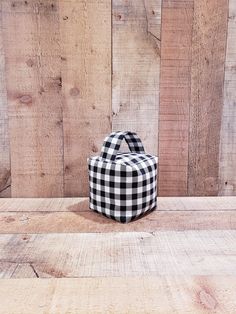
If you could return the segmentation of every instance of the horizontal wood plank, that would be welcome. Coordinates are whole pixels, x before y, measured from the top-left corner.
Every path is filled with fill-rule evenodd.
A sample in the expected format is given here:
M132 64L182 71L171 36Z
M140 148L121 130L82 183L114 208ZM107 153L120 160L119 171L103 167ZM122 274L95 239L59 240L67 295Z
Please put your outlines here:
M51 212L58 211L56 212L70 211L74 212L79 211L90 211L89 206L88 198L26 198L28 199L20 198L7 198L5 199L0 199L0 212ZM158 211L166 211L197 210L203 211L232 210L236 210L236 197L158 197Z
M59 211L59 212L64 211L88 211L89 209L88 202L88 198L26 198L6 198L4 199L0 199L0 212L30 212L28 211L35 212L42 212L46 211L50 212Z
M20 213L18 212L4 213L0 213L0 233L60 233L75 232L79 233L84 232L88 232L105 233L103 232L147 231L151 232L159 230L195 230L236 229L236 211L207 211L160 211L156 210L142 218L127 224L120 224L97 213L91 211L87 212L33 212Z
M181 277L173 276L175 277L107 278L71 279L57 279L37 280L31 279L1 280L0 291L0 300L1 304L0 313L22 314L31 313L37 314L42 313L49 313L53 314L64 313L156 313L172 314L174 308L176 313L233 313L236 306L236 300L233 293L236 289L236 277L203 277L199 276ZM14 291L14 299L11 292Z
M88 234L49 234L15 235L11 234L5 235L0 235L0 249L1 253L0 262L0 278L39 277L74 277L129 276L182 275L236 275L236 230L205 231L183 231L133 232L98 234L94 233Z

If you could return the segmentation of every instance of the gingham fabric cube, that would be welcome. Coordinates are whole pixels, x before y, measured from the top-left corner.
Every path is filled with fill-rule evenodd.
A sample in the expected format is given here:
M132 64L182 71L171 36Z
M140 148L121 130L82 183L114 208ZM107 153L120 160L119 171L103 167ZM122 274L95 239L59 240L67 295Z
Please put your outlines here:
M145 153L142 143L136 133L128 132L114 132L105 138L100 156L92 157L88 159L89 171L90 199L90 208L95 211L120 222L126 223L149 211L153 210L157 204L157 157ZM124 138L129 146L130 152L126 153L118 153L121 143Z

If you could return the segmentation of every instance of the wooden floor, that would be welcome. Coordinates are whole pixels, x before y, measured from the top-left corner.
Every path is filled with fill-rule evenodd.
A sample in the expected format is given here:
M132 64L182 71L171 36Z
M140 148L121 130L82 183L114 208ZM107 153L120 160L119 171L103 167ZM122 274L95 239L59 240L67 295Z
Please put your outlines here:
M8 314L21 313L33 314L86 313L166 313L236 313L236 197L207 197L203 198L159 198L158 209L142 219L126 225L117 223L90 211L87 198L48 199L0 199L0 313Z

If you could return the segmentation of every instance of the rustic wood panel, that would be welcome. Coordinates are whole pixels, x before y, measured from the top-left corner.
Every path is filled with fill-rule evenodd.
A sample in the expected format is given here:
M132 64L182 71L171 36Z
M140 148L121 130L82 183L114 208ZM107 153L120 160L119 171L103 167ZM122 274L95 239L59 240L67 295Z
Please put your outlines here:
M61 84L60 62L61 62L59 46L59 26L58 1L22 1L18 0L13 2L2 0L2 7L3 33L6 64L6 72L8 99L9 123L10 132L12 196L31 197L50 197L63 195L63 154Z
M1 0L0 8L0 197L43 197L66 196L88 196L88 179L86 157L99 153L103 139L111 130L131 129L137 132L143 140L147 152L159 155L159 194L163 196L190 195L236 195L236 149L235 76L236 51L235 46L236 22L236 7L233 0L136 0L101 0L45 0L13 1Z
M0 213L0 233L51 233L60 232L64 233L69 232L98 232L96 233L107 232L144 231L152 232L158 230L206 230L236 229L236 210L220 211L192 211L188 210L174 211L156 211L137 221L127 224L120 224L97 213L90 211L78 211L76 206L74 211L72 206L72 212L66 212L4 212Z
M62 85L64 98L63 115L64 145L64 169L65 173L64 178L65 196L88 196L88 172L86 159L92 154L98 154L104 138L111 130L111 1L102 0L104 1L96 0L71 0L69 1L60 1L60 23L62 54Z
M11 195L10 180L10 157L9 144L8 121L8 117L7 98L5 80L5 65L4 48L2 34L3 30L2 25L1 2L0 5L0 197L8 197Z
M36 280L30 279L1 280L0 293L0 300L1 304L0 313L22 314L35 313L33 314L46 313L56 314L59 313L117 313L166 313L164 314L181 313L197 314L204 313L233 313L236 306L234 294L236 287L236 281L235 277L222 276L173 276L157 277L125 278L96 278L64 279L40 279ZM12 291L14 291L14 299L12 296Z
M159 128L159 194L162 196L168 196L187 195L188 156L189 111L190 97L190 83L191 49L193 14L193 0L183 1L175 1L163 0L162 15L161 54L161 70L160 93Z
M227 28L228 0L195 0L194 5L194 18L193 29L192 52L191 79L191 96L189 136L189 161L188 184L188 195L218 195L219 150L221 121L223 102L224 66Z
M131 0L127 1L123 0L113 0L112 45L113 77L112 84L112 109L113 113L112 126L113 130L131 130L137 132L143 141L146 150L151 153L157 155L158 147L158 117L159 95L160 48L161 5L161 0Z
M30 198L25 199L19 198L6 198L0 200L0 212L71 212L86 212L90 211L89 206L89 202L88 198L37 198L30 199ZM226 197L158 197L158 211L219 211L236 210L236 197L230 197L228 196Z
M228 34L225 67L224 94L224 99L222 119L221 132L220 160L219 173L219 191L220 195L236 195L236 104L235 100L236 98L236 44L235 46L236 38L236 4L234 0L229 0Z
M89 234L83 233L71 234L46 234L0 235L0 247L1 251L0 264L1 278L28 277L32 277L32 268L35 273L35 277L76 277L131 276L182 275L236 275L236 230L206 231L185 231L139 232L108 233L104 234L93 233ZM12 263L17 267L14 274Z
M0 212L51 212L58 211L56 212L73 211L89 211L88 198L52 198L54 199L48 198L5 198L0 200ZM232 208L229 202L228 204L228 208ZM226 206L222 204L224 208Z

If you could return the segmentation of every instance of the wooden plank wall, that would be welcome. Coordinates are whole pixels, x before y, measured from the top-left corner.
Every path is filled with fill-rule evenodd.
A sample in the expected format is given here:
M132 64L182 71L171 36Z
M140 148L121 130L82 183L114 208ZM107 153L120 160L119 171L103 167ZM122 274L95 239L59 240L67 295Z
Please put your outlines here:
M155 0L148 1L120 0L44 0L2 0L0 6L0 197L45 197L88 196L87 165L86 158L92 154L98 154L104 137L112 130L130 129L139 133L148 152L159 155L159 194L164 196L213 195L236 195L236 156L235 65L236 61L235 26L236 7L233 0Z
M151 153L157 154L158 142L158 118L159 96L160 49L161 6L161 0L132 0L128 1L122 0L113 0L113 51L112 58L113 62L112 85L112 126L115 131L130 129L138 133L145 143L146 150Z
M159 191L160 195L187 195L188 157L189 116L190 92L191 47L191 41L193 17L193 1L191 0L182 2L178 1L164 1L162 12L162 30L161 53L161 72L160 95L160 106L159 119L160 123L159 132L159 155L160 159L159 170Z
M2 22L2 17L0 14L0 197L9 197L11 194L11 188L10 181L11 177L10 172L10 162L9 141L8 116L7 97L6 88L5 75L5 61L3 41Z
M227 194L233 196L236 192L234 182L236 175L236 166L235 147L231 147L235 141L235 135L232 116L229 127L228 114L223 114L225 57L227 41L227 25L231 23L232 18L228 18L228 9L233 10L228 5L228 0L199 0L173 1L163 0L162 17L161 64L159 126L159 154L160 158L159 169L159 193L164 196L171 195L211 195L226 194L222 189L220 181L229 182L230 190ZM220 155L224 165L220 164ZM225 141L230 143L223 145ZM220 146L221 137L223 141Z
M56 0L40 2L36 1L2 1L2 18L6 68L6 81L8 97L9 130L10 136L11 162L11 184L12 196L18 197L23 196L28 197L33 195L37 197L41 196L46 197L63 195L63 148L62 117L62 104L60 74L60 52L58 44L60 34L59 31L58 4Z
M88 184L87 157L99 151L103 139L111 130L111 115L110 111L111 103L111 5L110 1L102 0L91 0L87 1L81 0L71 0L69 1L59 1L60 7L62 73L61 78L64 98L63 103L64 156L64 196L71 196L79 195L84 196L88 195Z
M228 36L225 65L224 97L221 130L220 160L219 183L219 191L220 195L235 195L236 193L236 145L236 2L232 0L229 0Z
M223 102L224 74L224 65L226 44L228 6L228 0L199 0L194 2L194 16L192 42L191 88L190 115L189 138L189 162L188 185L188 194L193 195L217 195L219 189L218 185L219 163L219 152L221 121Z

